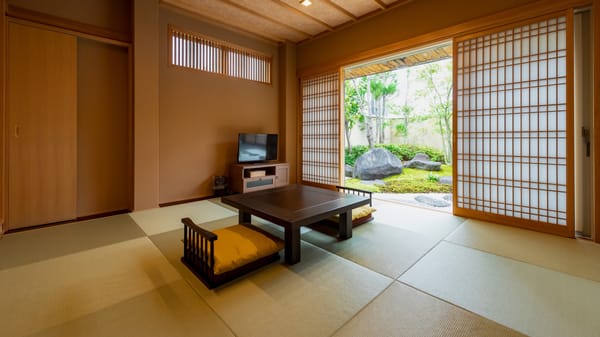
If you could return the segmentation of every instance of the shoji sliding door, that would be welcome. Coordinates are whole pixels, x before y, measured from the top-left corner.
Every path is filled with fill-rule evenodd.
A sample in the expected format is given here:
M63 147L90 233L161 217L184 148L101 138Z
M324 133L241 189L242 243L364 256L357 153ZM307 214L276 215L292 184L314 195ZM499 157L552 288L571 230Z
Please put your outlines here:
M318 185L336 185L340 183L341 150L340 119L340 73L336 71L304 78L301 81L301 143L301 177L302 183Z
M572 11L567 11L490 31L454 39L455 92L454 137L455 189L454 194L455 214L566 236L573 236L573 162L572 33Z

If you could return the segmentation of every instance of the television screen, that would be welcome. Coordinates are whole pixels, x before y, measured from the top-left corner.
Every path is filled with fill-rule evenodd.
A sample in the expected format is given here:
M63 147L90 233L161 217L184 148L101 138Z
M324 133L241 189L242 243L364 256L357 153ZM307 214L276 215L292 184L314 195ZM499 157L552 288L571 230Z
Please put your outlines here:
M238 163L253 163L277 160L278 136L277 134L240 133L238 137Z

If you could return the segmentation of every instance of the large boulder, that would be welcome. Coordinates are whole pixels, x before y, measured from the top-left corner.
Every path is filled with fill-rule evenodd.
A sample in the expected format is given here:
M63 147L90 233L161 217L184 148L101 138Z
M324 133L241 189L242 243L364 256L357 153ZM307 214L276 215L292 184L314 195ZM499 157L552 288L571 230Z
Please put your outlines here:
M354 177L364 180L370 180L381 179L396 174L402 173L403 167L401 161L388 150L381 148L376 148L368 151L359 157L356 161L354 169Z
M413 158L413 159L403 165L408 168L412 168L430 171L441 171L441 162L435 162L431 161L429 156L423 153L417 153Z
M344 168L345 176L346 177L353 177L353 173L354 169L351 165L345 164Z

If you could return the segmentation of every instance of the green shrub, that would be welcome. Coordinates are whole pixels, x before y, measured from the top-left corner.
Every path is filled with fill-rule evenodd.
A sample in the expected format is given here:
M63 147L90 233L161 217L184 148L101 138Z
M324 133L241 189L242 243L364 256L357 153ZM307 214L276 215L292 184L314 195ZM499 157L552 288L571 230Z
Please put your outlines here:
M428 180L426 181L435 182L439 182L439 176L430 172L429 172L426 179Z
M424 180L405 181L401 180L386 182L385 186L380 186L380 192L387 193L448 193L452 192L452 187L449 185L445 185L430 181Z
M408 161L412 159L417 153L424 153L428 155L432 161L440 162L444 164L446 163L443 152L434 148L427 146L423 145L401 144L381 144L375 146L384 148L388 150L395 155L402 161Z
M397 157L402 161L406 161L410 160L418 153L424 153L428 155L432 161L440 162L444 164L446 163L443 152L431 147L422 145L402 144L380 144L375 147L385 148ZM345 163L349 165L354 166L357 158L369 150L368 146L364 145L358 145L345 150Z
M354 166L357 158L368 151L369 150L368 146L362 145L357 145L359 146L355 146L350 149L346 149L345 152L345 163L349 165Z

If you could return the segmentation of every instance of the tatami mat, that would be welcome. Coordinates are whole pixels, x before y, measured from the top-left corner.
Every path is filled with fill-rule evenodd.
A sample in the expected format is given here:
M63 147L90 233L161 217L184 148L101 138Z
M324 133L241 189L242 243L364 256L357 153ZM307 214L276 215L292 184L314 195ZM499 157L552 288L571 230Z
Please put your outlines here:
M44 330L31 336L38 337L53 337L76 336L95 337L118 336L140 336L149 337L182 336L229 337L234 336L224 323L205 302L199 298L184 280L179 280L172 283L164 285L127 300L121 302L84 316Z
M236 215L236 213L207 200L153 209L133 212L130 215L133 219L144 231L148 235L152 235L177 229L183 228L181 221L182 217L188 217L196 223L202 223Z
M600 245L581 239L570 239L547 234L473 220L469 220L448 237L447 241L525 262L577 276L600 282Z
M518 229L465 220L446 213L408 207L375 199L375 220L356 228L351 239L342 241L308 229L302 231L301 262L290 266L280 260L214 290L209 290L181 263L183 227L181 217L189 217L206 229L212 230L237 223L237 212L214 199L99 219L4 235L0 242L0 335L13 336L293 336L509 336L517 334L511 328L532 336L598 336L600 322L595 311L600 300L599 246L585 241L565 239ZM283 238L282 228L253 216L251 222Z
M439 241L456 229L466 219L444 212L434 211L421 208L412 207L393 202L374 199L372 204L377 210L374 215L376 221L391 226L399 228L426 236Z
M473 312L532 336L598 336L600 325L597 314L597 307L600 302L600 283L580 278L446 242L442 242L400 278L401 281L428 293Z
M323 248L349 260L394 279L398 277L419 259L439 241L436 239L417 233L400 228L382 224L378 218L374 221L364 224L353 229L353 237L348 240L339 241L334 237L326 235L314 230L302 235L302 239Z
M464 310L398 282L395 282L341 329L334 336L363 336L432 337L473 336L500 337L523 336L519 333L489 320Z
M182 254L181 234L178 230L153 236L151 238L164 254L233 331L238 336L329 336L347 321L388 286L393 280L307 243L301 244L302 258L300 263L290 266L281 261L269 265L245 277L212 291L207 289L179 260Z
M148 238L144 237L90 250L0 271L0 288L2 292L2 299L0 303L0 316L3 322L1 327L3 336L23 336L49 328L95 312L177 280L180 276Z
M2 237L0 247L0 270L21 265L45 260L86 250L145 236L140 227L126 214L64 224L8 234Z

